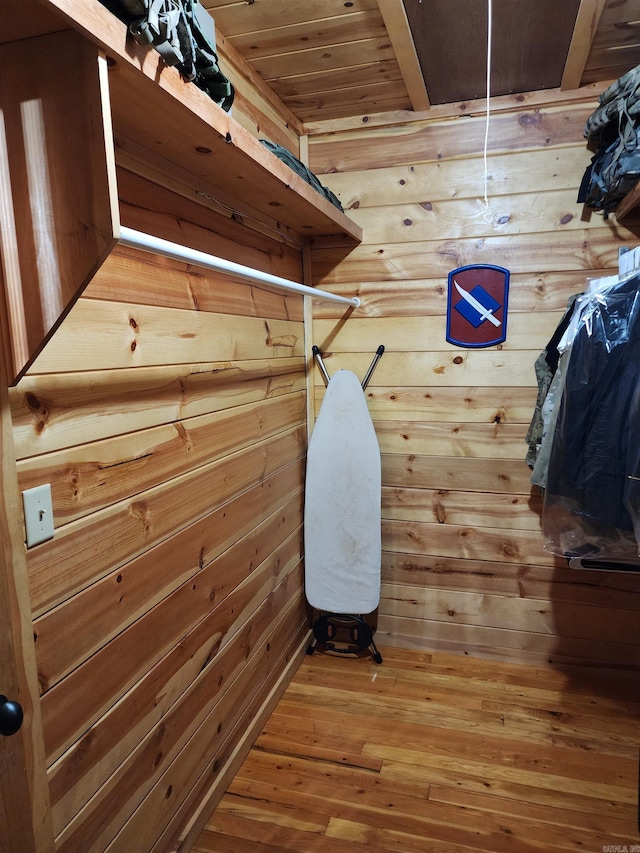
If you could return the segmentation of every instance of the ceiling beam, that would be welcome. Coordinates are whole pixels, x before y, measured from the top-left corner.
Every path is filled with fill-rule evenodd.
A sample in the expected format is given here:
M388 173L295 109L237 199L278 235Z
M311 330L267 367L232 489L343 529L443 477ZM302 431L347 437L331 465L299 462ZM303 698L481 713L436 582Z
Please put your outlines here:
M563 90L579 88L600 18L605 5L605 0L581 0L577 15L572 38L566 60L560 88Z
M378 0L378 5L392 46L394 50L413 110L417 111L429 109L430 103L419 62L404 5L402 0Z

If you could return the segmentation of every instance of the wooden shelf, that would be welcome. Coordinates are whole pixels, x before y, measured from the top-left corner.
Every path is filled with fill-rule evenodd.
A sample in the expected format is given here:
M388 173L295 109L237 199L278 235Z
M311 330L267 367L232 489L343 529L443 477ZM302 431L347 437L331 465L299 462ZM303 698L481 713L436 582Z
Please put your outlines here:
M167 76L167 86L162 86L120 59L111 67L109 76L117 162L147 176L155 171L154 182L170 186L178 182L189 191L202 193L218 200L239 213L294 232L304 242L313 236L338 234L351 238L356 243L361 240L361 230L350 219L270 152L231 117L226 114L195 86L183 82L176 71Z
M5 121L0 124L0 203L6 223L0 234L0 308L2 328L2 354L14 383L21 377L52 335L118 240L120 225L116 164L207 207L217 207L233 218L301 247L314 238L330 236L348 251L362 239L362 229L273 154L196 86L183 80L177 70L166 66L156 51L127 38L127 27L98 0L5 0L0 15L0 51L3 67L0 102Z
M339 235L356 245L362 238L362 229L269 151L256 139L193 84L184 82L177 70L166 66L154 49L140 46L127 36L126 26L96 0L40 0L41 5L62 13L70 24L105 52L109 61L109 85L117 161L162 183L182 185L188 192L208 195L245 215L294 232L304 242L318 235Z
M0 204L4 226L0 230L0 315L4 361L12 383L18 380L44 346L116 243L119 224L116 179L108 106L105 102L108 72L106 60L95 47L70 29L0 43L0 182Z
M615 210L616 219L620 221L640 205L640 180L635 185L619 203Z

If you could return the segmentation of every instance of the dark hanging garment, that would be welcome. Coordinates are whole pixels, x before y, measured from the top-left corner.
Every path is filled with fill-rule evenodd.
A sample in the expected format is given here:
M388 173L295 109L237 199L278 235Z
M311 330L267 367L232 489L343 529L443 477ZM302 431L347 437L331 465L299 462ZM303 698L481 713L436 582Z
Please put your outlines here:
M578 297L583 294L574 294L568 301L566 311L546 347L545 352L545 360L553 376L557 368L560 356L558 347L572 319Z
M599 555L611 557L637 557L638 549L632 516L629 511L629 482L634 473L635 458L634 445L640 444L640 421L637 402L640 389L640 276L635 276L594 297L588 311L584 315L573 343L551 449L543 515L543 527L549 551L566 556Z

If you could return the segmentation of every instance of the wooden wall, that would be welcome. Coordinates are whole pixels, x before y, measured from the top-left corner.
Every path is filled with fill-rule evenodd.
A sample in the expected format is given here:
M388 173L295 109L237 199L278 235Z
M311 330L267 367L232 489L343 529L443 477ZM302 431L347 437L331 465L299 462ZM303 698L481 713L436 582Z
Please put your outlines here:
M51 482L56 537L28 551L27 563L56 849L67 852L166 850L200 801L225 787L241 750L250 746L253 726L301 649L308 626L302 592L301 539L304 452L306 444L306 389L302 299L287 297L132 250L116 249L24 379L10 392L20 490ZM300 278L301 253L121 171L118 176L122 223L287 277Z
M577 188L590 157L581 133L595 100L553 92L494 100L488 145L489 205L485 210L483 152L485 121L483 104L435 108L411 121L407 114L366 117L310 127L310 165L339 196L346 210L364 229L364 242L341 263L331 242L316 242L312 252L314 283L337 292L360 295L364 305L347 321L326 303L314 312L313 340L326 354L330 373L343 366L362 376L378 344L387 347L367 393L383 456L383 561L378 636L381 643L538 663L636 666L640 663L640 577L569 570L564 560L545 552L540 527L541 496L530 486L525 437L536 399L535 359L555 329L570 295L583 289L586 278L617 267L618 247L637 244L639 238L624 225L595 214L587 220L576 200ZM447 272L471 263L493 263L511 270L509 332L505 345L479 350L458 349L445 342ZM323 388L316 376L316 406Z

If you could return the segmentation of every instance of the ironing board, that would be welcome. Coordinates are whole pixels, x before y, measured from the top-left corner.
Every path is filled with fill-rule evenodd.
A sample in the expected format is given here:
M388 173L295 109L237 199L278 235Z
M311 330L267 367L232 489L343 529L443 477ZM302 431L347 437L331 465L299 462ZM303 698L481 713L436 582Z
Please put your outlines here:
M326 614L322 629L324 633L333 616L343 615L357 621L349 629L360 637L365 648L371 644L371 634L360 615L372 613L378 606L380 595L381 539L381 470L380 451L362 386L354 372L340 369L330 380L308 447L304 517L305 567L305 593L311 607Z

